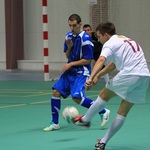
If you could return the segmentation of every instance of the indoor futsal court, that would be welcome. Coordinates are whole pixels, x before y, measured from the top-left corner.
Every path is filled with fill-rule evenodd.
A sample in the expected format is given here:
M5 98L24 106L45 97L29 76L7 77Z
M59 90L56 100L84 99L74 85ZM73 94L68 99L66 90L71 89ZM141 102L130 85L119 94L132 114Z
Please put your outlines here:
M90 128L85 128L76 126L69 124L60 116L60 121L61 129L56 131L47 132L43 132L42 129L47 126L50 120L50 98L52 93L51 88L55 81L51 82L39 81L24 81L14 80L10 81L2 80L0 82L0 116L1 120L0 127L0 149L3 150L53 150L93 150L94 146L97 142L96 139L102 137L106 131L113 119L116 114L117 109L120 102L120 98L116 97L109 102L106 107L111 110L110 118L109 122L103 130L100 129L100 119L99 115L95 116L93 120ZM150 148L149 141L150 127L149 128L150 121L149 117L150 111L150 104L149 100L150 94L150 89L149 87L146 97L146 103L138 105L135 105L129 114L123 128L110 140L106 147L107 150L142 150L140 149L149 150ZM84 114L86 111L86 109L74 103L70 98L65 99L67 100L62 99L62 103L61 114L63 109L68 105L75 106L79 110L80 114ZM96 86L86 93L91 98L96 99L98 93L100 89L104 86L104 82L99 82Z
M114 97L105 107L110 110L110 114L109 121L103 130L100 127L101 119L98 113L93 119L90 128L86 128L67 123L62 117L62 113L65 107L70 106L76 107L81 115L85 114L87 109L75 103L71 98L71 96L66 99L61 98L61 106L59 122L61 129L44 133L43 128L47 127L51 121L50 100L52 96L52 90L51 88L60 76L60 71L68 61L76 61L78 56L86 52L79 53L75 50L75 56L70 55L72 48L76 48L81 45L87 47L91 47L89 44L97 41L87 41L88 37L85 33L86 38L80 42L75 36L81 35L78 31L82 31L85 24L89 24L92 28L93 35L97 38L98 34L95 36L96 29L101 22L113 22L116 27L116 34L130 37L129 41L124 39L124 43L129 44L132 48L133 52L136 52L132 44L133 40L137 41L143 50L148 67L150 70L150 18L150 0L0 0L0 89L0 150L94 150L98 138L102 138L113 121L116 116L121 100L119 97ZM150 150L150 83L149 85L145 103L134 105L127 117L123 127L111 139L105 147L106 150ZM86 91L86 96L94 100L96 99L100 91L105 85L104 79L100 78L99 82L90 91ZM77 39L77 44L69 45L68 50L64 48L69 38L68 31L72 31L72 27L77 29L76 35L74 30L71 35L72 39ZM73 20L76 23L70 24L69 16L72 14L77 14L81 17L81 21ZM86 57L81 58L93 59L91 54L85 54ZM116 71L109 74L111 78ZM138 44L136 43L137 50L140 51ZM71 57L67 60L66 57L67 55ZM57 100L57 96L55 96L54 100ZM139 69L141 74L144 72ZM68 54L63 51L67 50ZM140 63L137 59L135 62ZM134 65L133 62L128 64ZM86 73L90 72L86 69ZM77 73L81 73L80 69ZM85 65L84 62L80 65ZM91 51L85 51L89 53ZM53 105L56 109L58 108Z

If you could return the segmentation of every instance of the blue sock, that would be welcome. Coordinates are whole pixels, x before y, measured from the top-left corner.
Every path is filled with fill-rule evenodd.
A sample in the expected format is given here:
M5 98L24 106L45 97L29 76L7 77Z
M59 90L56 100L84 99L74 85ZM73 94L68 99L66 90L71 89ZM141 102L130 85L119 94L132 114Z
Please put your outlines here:
M86 97L85 98L85 99L81 101L81 106L88 108L95 102L91 99ZM103 110L99 112L99 114L103 114L107 111L104 109Z
M104 114L106 111L105 107L103 110L98 113L100 114Z
M58 124L59 120L59 113L61 106L61 102L60 98L52 97L51 100L51 104L52 118L52 122L55 122L53 123Z

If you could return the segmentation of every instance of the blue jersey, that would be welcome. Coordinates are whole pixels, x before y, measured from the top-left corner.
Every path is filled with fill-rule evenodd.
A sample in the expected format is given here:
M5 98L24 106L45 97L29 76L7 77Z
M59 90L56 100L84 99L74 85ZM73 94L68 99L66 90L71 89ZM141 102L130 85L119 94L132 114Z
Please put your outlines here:
M83 31L77 35L73 35L72 32L68 32L66 35L64 45L64 52L66 52L68 48L66 43L66 39L70 38L73 42L74 43L72 48L68 59L68 63L75 61L77 61L81 59L93 59L93 50L94 46L92 42L92 38L84 31ZM76 74L77 73L82 73L84 75L89 75L91 72L91 66L89 63L88 65L80 66L75 66L69 69L68 71Z
M76 98L83 99L83 98L85 95L85 89L84 85L87 79L91 72L91 66L89 63L88 65L80 66L76 66L72 67L68 70L62 73L62 74L59 79L54 85L52 88L52 89L56 89L62 94L60 95L64 97L62 98L67 98L71 93L72 98ZM73 35L72 32L68 32L66 35L66 39L70 38L73 42L74 43L72 48L68 59L68 63L70 62L77 61L83 58L84 59L93 59L93 50L94 46L91 38L86 32L82 31L81 33L76 36ZM68 48L65 39L64 46L64 52L66 52Z

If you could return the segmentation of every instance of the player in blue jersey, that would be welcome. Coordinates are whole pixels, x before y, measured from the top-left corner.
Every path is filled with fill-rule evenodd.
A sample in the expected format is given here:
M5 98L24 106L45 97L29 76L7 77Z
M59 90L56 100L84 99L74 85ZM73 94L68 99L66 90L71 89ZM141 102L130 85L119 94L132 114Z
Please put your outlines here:
M68 62L63 66L62 70L62 74L59 79L54 85L52 88L53 90L53 95L51 99L52 120L49 125L49 126L43 129L44 131L48 131L57 130L60 128L59 121L59 112L61 108L61 97L66 98L70 95L71 95L73 100L77 103L84 107L89 108L94 102L93 100L86 97L85 94L85 89L84 85L86 81L90 75L91 71L91 61L93 58L93 45L91 37L84 31L82 31L82 24L80 16L76 14L72 14L68 19L68 23L70 27L71 31L66 34L66 36L64 44L64 51L68 60ZM104 109L99 113L102 118L101 127L105 126L105 125L108 121L110 111L108 109Z

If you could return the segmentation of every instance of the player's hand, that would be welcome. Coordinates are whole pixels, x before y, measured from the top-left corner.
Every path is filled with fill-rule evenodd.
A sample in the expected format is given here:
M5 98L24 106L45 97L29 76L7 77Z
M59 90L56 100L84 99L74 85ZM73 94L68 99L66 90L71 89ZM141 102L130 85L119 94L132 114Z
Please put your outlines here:
M93 82L93 81L89 79L89 80L86 81L85 86L86 90L90 90L91 86L92 88Z
M96 85L99 79L99 78L95 76L93 80L93 85Z
M61 71L62 72L63 72L71 68L72 67L70 63L65 64L62 68Z
M66 41L66 43L68 47L68 49L71 49L73 46L73 41L72 40L68 38Z

